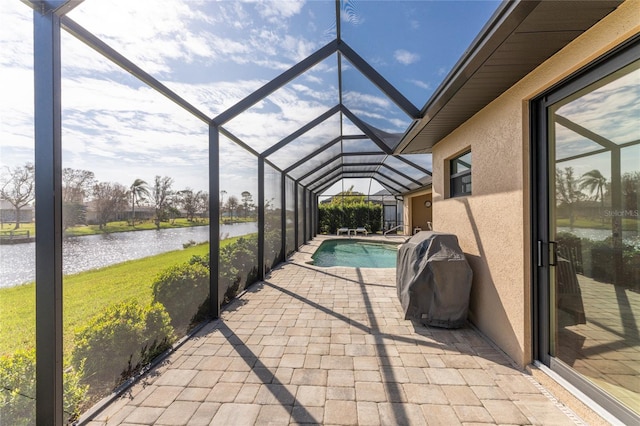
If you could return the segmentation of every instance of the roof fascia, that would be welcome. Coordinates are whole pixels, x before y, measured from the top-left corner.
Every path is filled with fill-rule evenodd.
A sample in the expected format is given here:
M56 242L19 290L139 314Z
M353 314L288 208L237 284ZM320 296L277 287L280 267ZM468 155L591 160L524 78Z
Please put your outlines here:
M543 0L529 0L527 1L506 1L502 3L471 44L469 48L452 69L425 104L420 112L421 118L405 136L395 148L394 153L399 155L453 97L456 93L465 83L482 65L491 54Z

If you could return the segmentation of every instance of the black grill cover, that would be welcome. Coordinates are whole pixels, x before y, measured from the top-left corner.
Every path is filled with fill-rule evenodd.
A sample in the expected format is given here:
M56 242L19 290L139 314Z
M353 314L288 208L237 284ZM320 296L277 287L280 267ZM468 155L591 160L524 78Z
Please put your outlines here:
M426 325L448 328L459 328L465 325L467 317L472 278L472 271L459 245L456 235L429 231L424 231L416 234L399 248L397 259L397 291L406 319L418 320Z

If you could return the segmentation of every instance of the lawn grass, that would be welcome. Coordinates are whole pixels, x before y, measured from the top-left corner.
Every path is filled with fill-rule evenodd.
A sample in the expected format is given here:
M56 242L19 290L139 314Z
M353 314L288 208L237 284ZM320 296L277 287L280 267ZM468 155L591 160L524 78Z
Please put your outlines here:
M194 255L205 255L209 249L209 244L205 243L184 249L121 263L103 268L65 276L63 280L64 350L66 356L71 353L74 331L106 306L134 298L143 305L152 301L152 284L157 274L170 266L188 261ZM0 290L0 355L13 353L16 349L33 347L35 340L35 283L30 283ZM221 247L235 242L238 238L231 238L221 241Z
M99 225L83 225L67 228L64 232L64 236L84 236L109 233L149 230L157 229L153 220L147 220L142 222L138 222L135 226L130 225L128 221L116 221L107 223L101 230ZM189 221L185 218L177 218L170 222L160 222L160 229L182 228L186 227L203 226L209 225L209 219L198 219L195 221ZM228 224L250 222L256 222L256 217L238 218L231 219L227 217L221 219L221 224ZM29 231L29 236L34 237L36 233L36 227L34 223L21 223L19 231ZM0 231L9 231L14 229L15 223L2 223L2 227Z
M125 232L158 229L152 220L137 223L133 227L126 221L116 221L107 223L101 230L99 225L83 225L67 228L64 232L64 236L83 236L108 233ZM198 226L204 226L209 225L209 219L199 219L196 221L189 221L185 218L178 218L171 222L160 222L160 229L180 228ZM34 237L36 233L36 227L35 223L21 223L18 231L29 231L29 236ZM14 229L15 223L2 223L2 227L0 231L9 231Z
M595 219L579 217L574 219L573 227L576 228L601 229L611 229L611 218L605 218L604 222L599 219ZM622 218L622 229L626 231L631 231L638 230L639 223L636 218ZM569 218L558 218L556 221L557 226L566 227L570 227L570 222Z
M86 225L67 228L65 231L65 236L82 236L109 233L124 232L158 229L153 221L144 221L133 226L127 221L108 222L107 225L100 229L99 225ZM208 220L189 221L184 218L178 218L171 222L160 222L160 229L178 228L198 226L204 226L209 224Z
M35 234L35 224L33 223L21 223L20 226L17 231L29 231L30 238L31 236L32 238ZM1 226L0 231L7 232L14 230L15 226L15 223L11 222L3 222L0 224Z

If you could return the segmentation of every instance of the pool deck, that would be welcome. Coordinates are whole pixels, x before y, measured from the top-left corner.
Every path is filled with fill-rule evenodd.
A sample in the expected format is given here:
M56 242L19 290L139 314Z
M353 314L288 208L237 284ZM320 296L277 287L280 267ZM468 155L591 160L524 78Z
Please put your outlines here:
M90 425L279 425L302 424L347 425L431 425L488 424L583 425L583 421L552 395L530 375L513 365L507 357L472 327L450 330L425 327L404 319L396 293L395 269L321 268L306 264L321 241L336 236L316 238L271 272L265 280L252 286L223 311L220 319L210 322L140 381L94 417Z

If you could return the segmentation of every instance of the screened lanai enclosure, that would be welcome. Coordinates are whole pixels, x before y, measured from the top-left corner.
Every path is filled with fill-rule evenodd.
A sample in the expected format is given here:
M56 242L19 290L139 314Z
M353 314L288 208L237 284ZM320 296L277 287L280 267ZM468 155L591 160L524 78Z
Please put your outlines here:
M351 190L363 195L366 202L384 204L383 228L402 227L401 196L431 185L431 154L399 154L398 148L481 30L505 6L495 1L359 1L305 1L239 2L231 1L27 0L3 2L0 8L2 138L0 144L4 189L14 189L15 203L3 210L2 232L25 232L26 244L2 245L1 303L2 424L59 424L79 418L209 317L217 317L225 304L318 233L318 203ZM13 209L23 216L10 223L4 212ZM81 236L80 225L94 225L93 235ZM113 232L113 226L120 226L130 232Z

